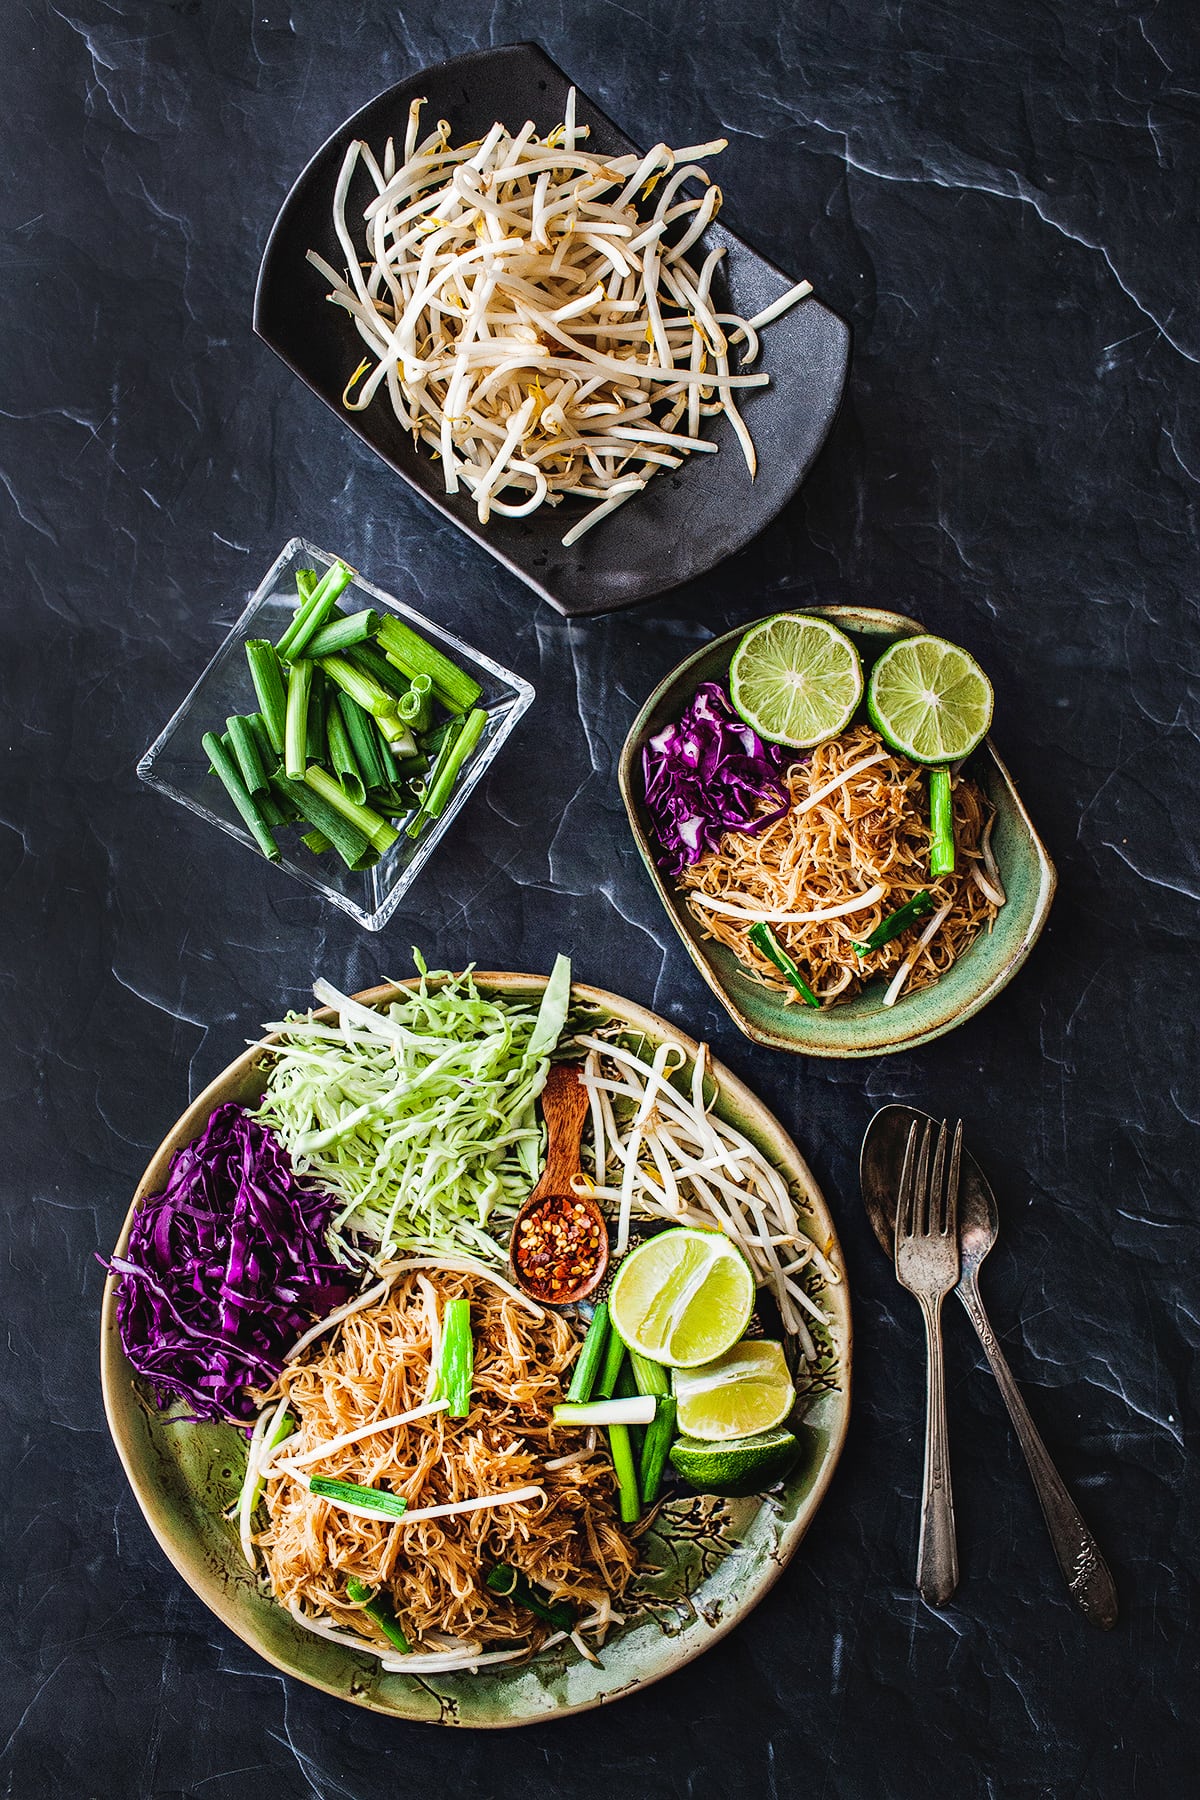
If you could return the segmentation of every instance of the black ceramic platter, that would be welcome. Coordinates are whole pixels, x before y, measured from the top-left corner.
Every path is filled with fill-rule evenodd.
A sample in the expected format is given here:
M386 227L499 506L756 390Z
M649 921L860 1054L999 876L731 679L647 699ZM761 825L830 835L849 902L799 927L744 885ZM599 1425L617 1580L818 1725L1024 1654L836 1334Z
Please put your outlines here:
M254 330L323 401L425 499L567 616L597 614L632 605L705 572L751 540L793 496L825 441L841 400L849 353L849 331L844 321L814 298L805 299L763 330L758 368L770 374L769 386L746 391L739 404L756 446L759 468L752 482L732 429L724 417L705 421L705 432L721 446L717 455L693 455L676 471L662 470L639 495L566 550L560 540L585 510L585 503L568 501L518 521L495 516L481 528L469 494L445 495L439 463L401 429L383 392L364 413L347 413L340 401L361 356L362 344L347 314L327 303L327 282L305 259L312 247L337 269L345 264L332 224L332 198L349 142L361 137L380 155L389 135L403 143L411 100L425 97L424 121L449 120L455 142L483 137L497 118L516 131L529 118L543 134L562 118L570 80L538 46L524 42L472 54L435 66L387 90L341 126L312 159L293 187L273 227L261 265L254 308ZM722 291L713 283L723 308L751 318L795 283L717 222L691 252L695 260L719 243L726 247ZM577 92L577 119L591 128L586 148L614 156L638 149L584 93ZM374 191L364 172L346 210L351 221Z

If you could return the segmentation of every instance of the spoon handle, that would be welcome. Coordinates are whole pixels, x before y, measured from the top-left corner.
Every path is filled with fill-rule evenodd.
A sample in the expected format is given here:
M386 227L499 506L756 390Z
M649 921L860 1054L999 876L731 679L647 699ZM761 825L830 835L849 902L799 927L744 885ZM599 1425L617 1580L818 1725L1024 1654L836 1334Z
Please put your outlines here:
M1092 1535L1065 1486L1032 1419L986 1315L976 1284L973 1280L955 1289L978 1335L1004 1399L1031 1474L1057 1559L1072 1598L1089 1621L1106 1630L1115 1625L1118 1609L1114 1581Z

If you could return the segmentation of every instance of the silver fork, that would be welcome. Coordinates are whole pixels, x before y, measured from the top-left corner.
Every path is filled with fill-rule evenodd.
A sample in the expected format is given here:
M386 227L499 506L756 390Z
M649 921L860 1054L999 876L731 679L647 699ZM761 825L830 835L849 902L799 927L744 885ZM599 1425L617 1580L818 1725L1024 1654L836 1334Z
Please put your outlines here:
M895 1266L898 1279L919 1301L925 1323L928 1367L924 1479L917 1581L922 1598L933 1607L947 1604L959 1581L946 1423L941 1323L942 1299L956 1286L960 1271L957 1206L963 1128L961 1120L956 1125L946 1169L947 1124L939 1125L931 1171L929 1154L934 1121L926 1122L917 1152L918 1121L913 1122L906 1147L896 1214Z

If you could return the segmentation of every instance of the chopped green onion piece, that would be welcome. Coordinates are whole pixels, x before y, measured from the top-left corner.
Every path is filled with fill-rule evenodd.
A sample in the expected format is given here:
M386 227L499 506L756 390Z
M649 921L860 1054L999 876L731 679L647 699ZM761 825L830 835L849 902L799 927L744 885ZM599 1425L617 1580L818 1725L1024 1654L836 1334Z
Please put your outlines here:
M604 1355L609 1333L608 1304L602 1301L596 1307L573 1371L566 1397L566 1403L585 1403L590 1399Z
M449 1417L464 1418L469 1415L473 1374L473 1342L471 1330L469 1301L463 1297L447 1300L443 1315L437 1376L431 1399L447 1399Z
M286 717L284 741L284 766L287 777L292 780L303 780L306 764L308 707L311 694L314 665L309 660L301 659L292 664L288 680Z
M647 1428L641 1451L639 1475L641 1498L646 1507L652 1505L657 1498L669 1450L676 1434L677 1400L670 1392L657 1396L655 1417Z
M319 855L324 853L332 847L331 840L320 830L314 828L301 836L300 842L314 854Z
M894 912L883 919L863 943L854 943L852 947L857 955L861 957L882 947L907 930L920 919L935 909L935 902L927 890L921 889Z
M820 1008L821 1002L802 976L797 964L779 941L769 924L761 921L752 926L747 934L749 939L784 975L808 1006Z
M618 1483L619 1514L623 1523L630 1524L637 1522L641 1514L641 1503L638 1479L628 1425L609 1424L608 1431L611 1456Z
M629 1358L633 1379L638 1393L657 1397L669 1394L671 1390L671 1382L666 1368L662 1365L644 1357L633 1351L629 1351Z
M249 719L241 716L232 716L225 720L231 749L247 790L258 799L268 791L268 779L259 752L255 736Z
M279 861L282 853L258 806L246 787L239 770L221 740L212 732L203 735L202 747L209 757L212 768L224 786L240 816L263 854L271 861Z
M560 1402L551 1409L554 1424L566 1427L619 1424L624 1426L649 1424L655 1415L655 1397L637 1394L626 1397L599 1398L583 1403Z
M475 709L465 719L461 731L454 740L448 755L431 782L424 806L430 817L439 818L444 809L464 764L477 746L487 724L488 715L481 709Z
M314 664L313 676L306 721L306 761L323 760L326 748L325 723L330 684L326 680L319 666Z
M347 658L353 665L392 695L393 706L402 694L408 690L409 683L373 643L362 642L347 651Z
M953 873L955 868L955 848L950 770L945 766L931 769L929 782L931 831L930 840L930 875L936 877Z
M379 855L364 833L352 825L305 782L292 782L281 774L271 779L272 793L282 807L291 809L292 815L323 833L347 867L356 872L372 867L379 859Z
M286 707L286 689L278 655L270 641L253 639L246 642L245 651L252 680L271 745L277 757L283 753Z
M378 740L369 714L347 693L339 691L336 697L336 707L341 717L349 744L368 793L388 785L388 775L378 751Z
M379 854L383 855L397 840L399 833L382 816L369 807L357 804L345 793L336 779L318 765L310 763L304 771L303 777L305 784L321 798L349 824L359 831Z
M435 695L454 712L464 713L476 705L482 693L479 683L409 626L393 615L383 617L379 632L379 641L386 655L411 679L419 675L429 675Z
M408 1510L408 1499L386 1490L309 1475L308 1485L311 1492L318 1497L362 1508L369 1508L386 1520L401 1519Z
M297 611L310 598L318 583L318 578L315 570L307 569L301 569L296 572L296 583L298 598Z
M617 1382L626 1356L626 1346L614 1327L606 1348L604 1361L594 1390L597 1395L605 1399L610 1399L616 1391Z
M301 605L277 646L281 660L293 661L306 651L306 647L325 623L334 609L338 598L353 579L353 571L343 563L337 561L325 574Z
M376 719L395 716L395 697L369 675L364 673L345 657L336 655L323 658L321 666L327 675L364 710Z
M574 1628L575 1610L566 1602L553 1602L543 1598L519 1569L507 1564L493 1566L485 1578L485 1585L498 1596L511 1600L562 1631L569 1632Z
M337 702L348 699L344 694L337 694L335 703L329 706L325 722L327 755L325 759L337 777L345 792L360 805L367 799L367 785L354 751L340 706Z
M306 653L314 659L330 654L342 652L371 638L378 629L379 615L374 610L366 609L354 614L335 617L322 627L309 642Z
M355 1576L347 1579L347 1595L352 1604L358 1605L370 1617L390 1643L399 1650L406 1653L410 1652L411 1646L390 1608L377 1592L370 1588Z

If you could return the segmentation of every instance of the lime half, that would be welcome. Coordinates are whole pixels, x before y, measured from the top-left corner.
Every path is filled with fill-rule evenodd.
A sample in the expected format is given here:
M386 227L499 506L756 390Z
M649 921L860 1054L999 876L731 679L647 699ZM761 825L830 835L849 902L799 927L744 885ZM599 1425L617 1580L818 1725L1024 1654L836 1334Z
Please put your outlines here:
M623 1261L608 1298L612 1325L629 1348L654 1361L679 1368L707 1363L735 1344L747 1327L753 1310L756 1284L748 1264L729 1239L719 1233L680 1228L657 1234L634 1249Z
M918 763L941 764L958 761L972 752L984 738L992 719L993 689L977 663L965 650L931 634L897 640L876 662L870 678L867 703L871 721L891 748Z
M753 1340L738 1343L718 1358L698 1368L676 1369L674 1384L680 1433L711 1442L722 1442L776 1429L789 1414L796 1396L780 1343Z
M841 733L851 721L863 694L863 675L858 651L846 634L824 619L793 614L776 616L749 629L735 650L730 667L730 694L735 709L764 739L797 748L811 747Z
M786 1429L779 1429L752 1436L714 1443L690 1437L678 1438L669 1453L670 1460L680 1475L697 1491L736 1497L758 1493L782 1479L791 1471L799 1456L800 1444L795 1435Z

